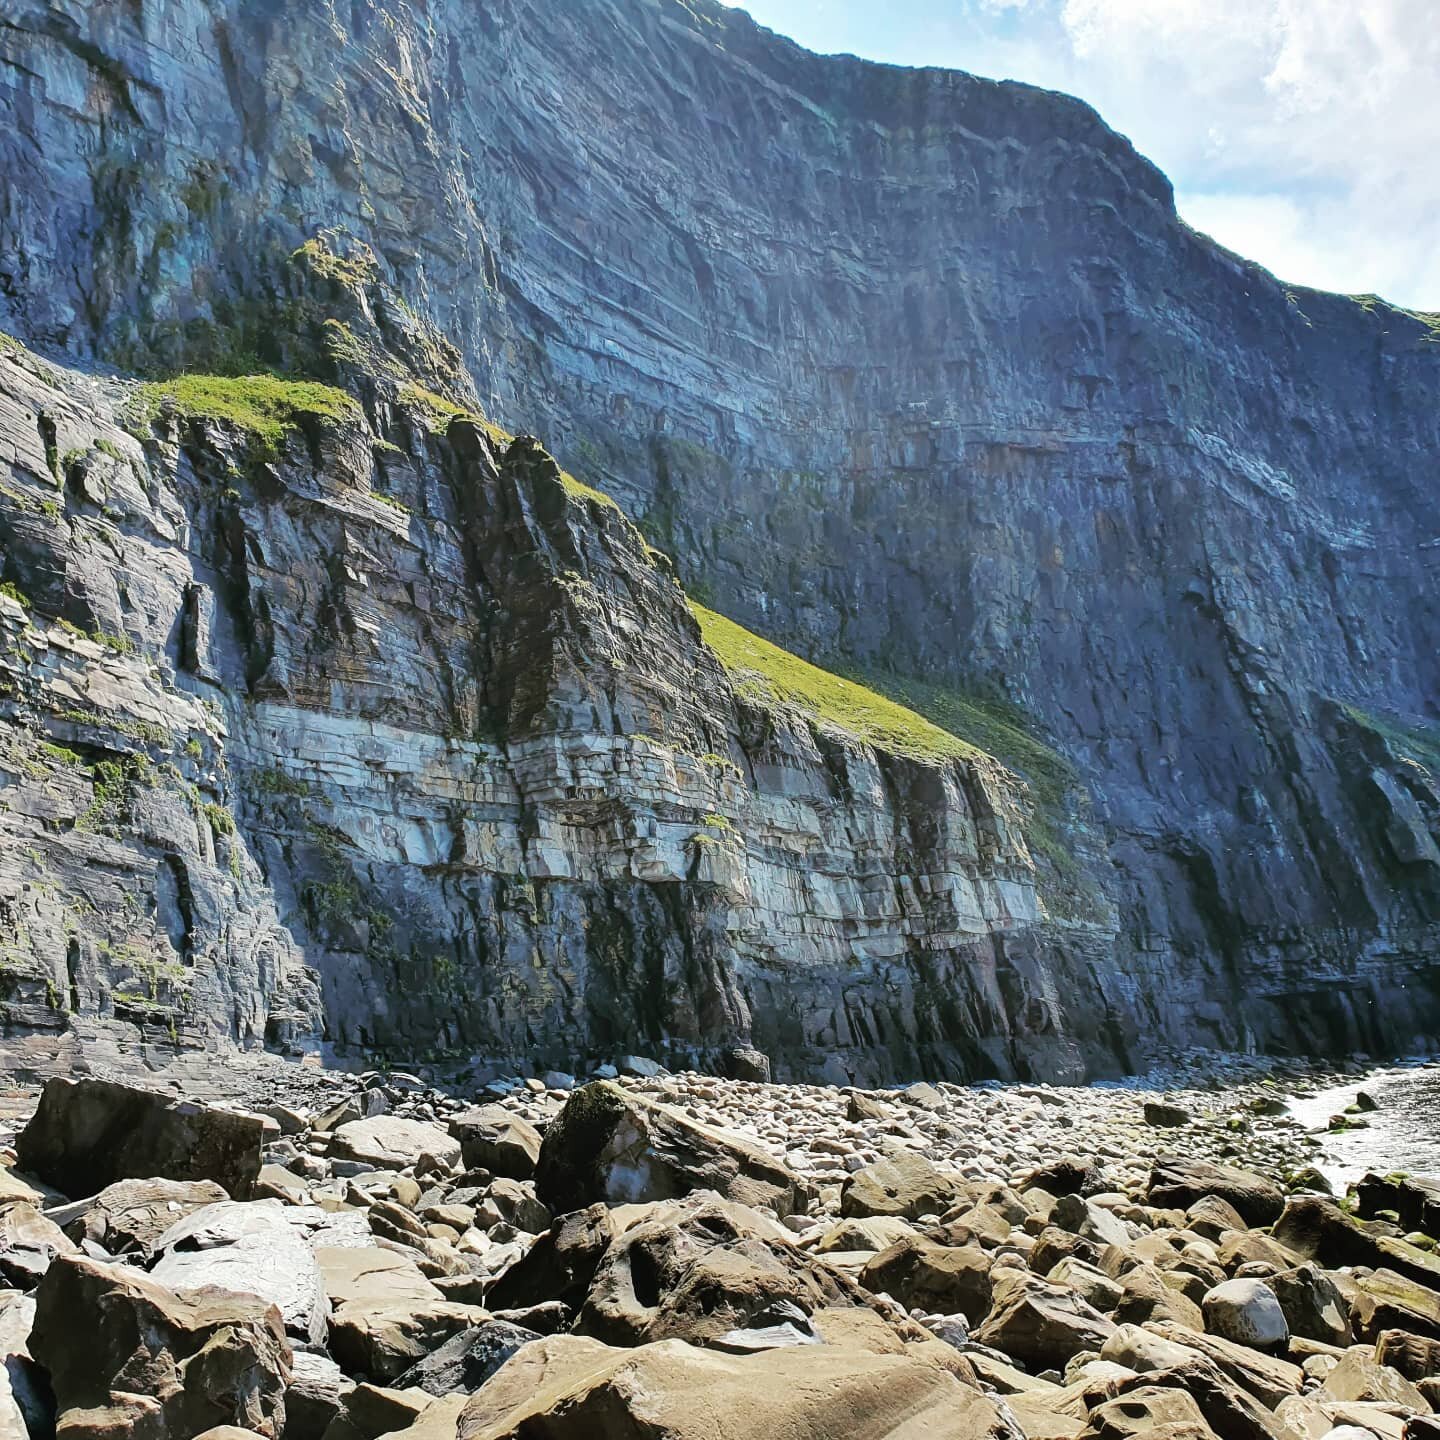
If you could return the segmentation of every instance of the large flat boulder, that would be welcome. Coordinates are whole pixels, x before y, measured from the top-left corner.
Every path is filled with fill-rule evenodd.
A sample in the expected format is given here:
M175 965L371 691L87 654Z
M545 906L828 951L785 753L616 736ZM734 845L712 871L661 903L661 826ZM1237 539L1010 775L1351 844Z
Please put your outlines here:
M458 1440L655 1440L749 1440L783 1436L787 1440L833 1440L840 1436L863 1435L894 1440L997 1440L1014 1433L993 1402L927 1359L831 1345L734 1356L671 1340L631 1349L612 1348L583 1337L558 1336L526 1345L461 1411Z
M438 1125L391 1115L381 1115L344 1124L334 1132L330 1152L333 1157L360 1162L378 1169L400 1170L415 1165L424 1156L428 1155L450 1168L461 1160L462 1144Z
M328 1307L320 1270L302 1231L287 1220L284 1207L275 1200L247 1202L226 1201L197 1210L177 1221L155 1244L159 1259L151 1269L152 1278L174 1289L197 1289L207 1286L257 1296L278 1307L289 1333L318 1345L324 1342Z
M698 1190L711 1190L740 1203L770 1210L782 1217L806 1210L810 1197L809 1186L778 1160L742 1136L692 1121L674 1109L628 1092L609 1081L599 1081L574 1092L546 1131L535 1176L538 1198L555 1214L570 1212L602 1200L614 1204L677 1199Z
M855 1171L842 1186L841 1213L845 1218L892 1217L914 1220L926 1215L943 1215L965 1197L964 1181L958 1176L941 1170L924 1156L906 1150Z
M52 1264L36 1293L36 1315L29 1343L34 1359L50 1373L63 1433L102 1432L116 1440L196 1436L216 1425L237 1425L270 1440L277 1440L284 1428L284 1391L291 1378L292 1354L278 1310L259 1299L216 1290L174 1292L129 1266L104 1264L85 1257L63 1256Z
M19 1167L74 1198L87 1196L123 1179L160 1177L171 1180L213 1180L233 1199L248 1199L260 1169L264 1123L259 1117L239 1114L107 1081L58 1077L46 1083L38 1109L16 1141Z
M449 1301L412 1261L393 1251L375 1248L319 1247L314 1252L332 1308L329 1341L331 1353L349 1375L386 1385L427 1356L455 1334L489 1318L486 1311L475 1306Z
M1225 1201L1251 1226L1268 1225L1280 1215L1285 1203L1284 1192L1272 1182L1244 1169L1174 1156L1161 1156L1155 1161L1148 1183L1148 1201L1153 1206L1184 1210L1207 1195L1216 1196Z

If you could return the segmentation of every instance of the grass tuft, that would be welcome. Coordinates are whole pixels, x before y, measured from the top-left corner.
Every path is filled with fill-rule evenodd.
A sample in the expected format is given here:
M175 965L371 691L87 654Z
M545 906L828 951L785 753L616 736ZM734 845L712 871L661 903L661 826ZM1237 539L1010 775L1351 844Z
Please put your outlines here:
M302 417L316 417L335 423L360 419L360 408L344 391L317 382L285 380L268 374L233 378L210 375L183 375L168 381L141 385L130 403L129 418L145 430L163 413L170 412L189 420L206 420L228 424L252 435L273 451L281 447L287 431L297 427Z

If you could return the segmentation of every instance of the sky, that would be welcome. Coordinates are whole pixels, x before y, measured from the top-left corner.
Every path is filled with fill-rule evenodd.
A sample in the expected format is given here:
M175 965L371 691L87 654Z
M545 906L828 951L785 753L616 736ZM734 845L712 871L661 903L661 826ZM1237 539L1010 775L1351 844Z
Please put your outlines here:
M893 63L945 65L992 77L1022 80L1082 97L1171 177L1180 212L1189 223L1290 282L1349 293L1373 293L1410 308L1440 311L1440 0L745 0L743 6L761 23L823 53L846 52Z

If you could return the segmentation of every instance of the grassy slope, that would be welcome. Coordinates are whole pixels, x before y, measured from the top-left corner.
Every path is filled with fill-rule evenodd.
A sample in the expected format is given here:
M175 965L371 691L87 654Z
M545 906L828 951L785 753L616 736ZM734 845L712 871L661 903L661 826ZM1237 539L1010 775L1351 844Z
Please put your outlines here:
M760 703L791 708L827 728L838 730L884 749L924 761L981 758L981 749L871 688L808 663L692 600L689 605L700 625L704 641L716 652L741 694Z

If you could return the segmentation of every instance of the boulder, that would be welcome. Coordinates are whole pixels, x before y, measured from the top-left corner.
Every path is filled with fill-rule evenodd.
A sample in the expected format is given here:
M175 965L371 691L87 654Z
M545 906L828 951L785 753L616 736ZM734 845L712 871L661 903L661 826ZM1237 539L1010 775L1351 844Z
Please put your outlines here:
M1157 1388L1183 1392L1195 1401L1210 1432L1221 1440L1294 1440L1294 1436L1269 1411L1202 1356L1190 1354L1172 1365L1148 1370L1118 1384L1118 1398ZM1145 1433L1148 1440L1157 1440L1169 1428L1163 1425ZM1193 1440L1193 1430L1186 1425L1172 1440Z
M1345 1353L1325 1378L1317 1398L1321 1400L1362 1401L1396 1405L1425 1414L1430 1413L1430 1406L1416 1386L1397 1371L1381 1364L1357 1349Z
M1246 1230L1246 1222L1230 1203L1217 1195L1205 1195L1188 1206L1185 1213L1187 1229L1209 1240L1218 1242L1229 1232L1237 1232Z
M1212 1195L1224 1200L1251 1226L1268 1225L1280 1215L1285 1203L1284 1193L1274 1183L1243 1169L1173 1156L1163 1156L1155 1161L1146 1190L1150 1205L1184 1210L1202 1197Z
M399 1376L395 1383L397 1389L418 1389L437 1397L460 1392L473 1394L524 1345L541 1337L538 1333L499 1319L493 1319L470 1327L452 1337L430 1354Z
M540 1153L541 1136L535 1128L517 1114L500 1106L483 1106L464 1111L449 1120L449 1133L461 1144L463 1164L470 1169L485 1169L496 1175L526 1181L534 1176Z
M768 1229L763 1216L712 1194L701 1193L654 1208L623 1230L602 1256L574 1329L611 1344L632 1345L675 1338L710 1345L730 1336L733 1349L744 1343L735 1333L790 1324L800 1335L810 1335L810 1316L820 1308L863 1301L857 1286Z
M1175 1128L1187 1126L1191 1123L1193 1118L1189 1112L1180 1106L1158 1101L1145 1101L1142 1111L1145 1123L1153 1127L1162 1128Z
M29 1339L37 1306L33 1297L12 1291L0 1291L0 1435L7 1440L36 1440L53 1432L55 1416L53 1395L47 1379L34 1364L29 1348Z
M329 1356L300 1350L294 1354L291 1380L285 1395L286 1421L283 1440L321 1440L330 1424L343 1407L345 1399L356 1386Z
M414 1166L427 1154L449 1168L461 1161L462 1143L437 1125L387 1114L349 1122L340 1126L333 1135L329 1152L333 1158L355 1161L380 1169L398 1170Z
M814 1243L813 1248L818 1255L836 1252L879 1252L917 1233L909 1223L897 1217L875 1216L843 1219L830 1226Z
M1125 1249L1131 1242L1131 1233L1123 1221L1112 1212L1076 1194L1059 1197L1050 1214L1050 1223L1066 1230L1101 1247L1116 1245Z
M904 1440L1001 1440L1015 1434L994 1403L924 1357L873 1353L842 1345L779 1349L739 1357L670 1340L631 1349L614 1349L580 1336L547 1337L521 1350L460 1412L458 1440L655 1440L748 1440L783 1436L787 1440L825 1440L860 1434Z
M1316 1264L1308 1263L1271 1276L1268 1283L1276 1295L1291 1335L1344 1348L1352 1343L1353 1336L1349 1318L1349 1306L1333 1278Z
M617 1203L676 1199L697 1190L711 1190L743 1204L771 1210L781 1217L807 1210L811 1196L809 1186L773 1157L743 1137L693 1121L668 1107L629 1093L610 1081L599 1081L573 1093L545 1133L536 1172L537 1196L554 1213L567 1213L601 1200Z
M1095 1406L1088 1415L1089 1425L1084 1433L1088 1440L1124 1440L1141 1435L1154 1438L1157 1431L1178 1425L1187 1426L1202 1436L1212 1433L1197 1403L1185 1390L1148 1384L1137 1387L1124 1395Z
M512 1265L499 1276L487 1297L490 1308L500 1310L532 1306L556 1300L576 1310L587 1295L598 1264L619 1231L613 1211L603 1204L599 1204L562 1216Z
M942 1171L926 1158L913 1152L903 1151L856 1171L844 1183L841 1194L841 1213L844 1218L886 1216L913 1220L927 1214L942 1215L965 1199L964 1182L960 1177Z
M329 1341L331 1352L348 1374L384 1385L423 1359L453 1335L489 1317L477 1307L445 1299L442 1292L426 1278L412 1261L393 1251L379 1249L319 1247L314 1253L332 1309Z
M1033 1170L1018 1184L1021 1191L1040 1188L1057 1197L1069 1194L1094 1194L1104 1188L1103 1170L1099 1160L1093 1157L1068 1154L1057 1157Z
M278 1311L258 1298L219 1291L173 1292L128 1266L104 1264L84 1257L62 1256L54 1261L37 1291L31 1349L36 1361L49 1372L64 1433L77 1433L98 1424L74 1412L112 1412L104 1432L112 1437L194 1436L215 1425L234 1424L275 1440L285 1428L284 1392L291 1379L292 1355Z
M1357 1339L1373 1342L1386 1329L1400 1329L1440 1341L1440 1293L1391 1270L1381 1268L1351 1277L1357 1289L1351 1299L1351 1321Z
M1242 1345L1263 1349L1271 1349L1284 1345L1289 1339L1289 1327L1275 1290L1259 1279L1231 1279L1209 1290L1202 1301L1205 1328L1212 1333Z
M20 1167L71 1196L85 1196L123 1179L160 1177L171 1180L211 1180L222 1186L231 1198L248 1199L260 1168L264 1123L259 1117L238 1114L107 1081L56 1077L46 1084L37 1111L16 1141Z
M276 1200L247 1202L225 1201L197 1210L177 1221L154 1245L159 1258L151 1272L154 1279L174 1289L197 1289L207 1286L260 1297L278 1307L289 1333L319 1346L325 1340L328 1306L319 1267L302 1232L287 1220L285 1208Z
M229 1198L223 1186L211 1180L177 1181L158 1179L126 1179L107 1186L92 1198L67 1206L51 1214L74 1241L91 1240L115 1255L136 1251L149 1254L158 1238L187 1214Z
M1061 1368L1080 1351L1099 1351L1116 1328L1113 1322L1068 1290L1042 1280L1016 1267L993 1273L993 1309L975 1333L974 1339L1036 1369Z
M1208 1333L1190 1331L1173 1322L1153 1322L1150 1328L1157 1337L1196 1352L1267 1407L1274 1408L1286 1397L1300 1392L1304 1377L1300 1367L1285 1360Z
M1121 1277L1122 1292L1113 1312L1116 1323L1142 1324L1152 1322L1169 1321L1193 1330L1203 1329L1204 1321L1201 1308L1177 1287L1167 1284L1164 1273L1149 1263L1139 1263L1126 1270Z
M1397 1330L1388 1330L1380 1333L1375 1346L1375 1359L1379 1364L1391 1367L1409 1380L1418 1382L1440 1375L1440 1341L1410 1334Z
M1440 1291L1440 1258L1392 1236L1381 1233L1351 1218L1330 1198L1299 1196L1292 1197L1272 1229L1272 1238L1301 1259L1313 1260L1330 1269L1346 1266L1382 1267L1433 1291Z
M948 1315L962 1313L971 1324L979 1323L990 1310L992 1294L991 1278L992 1258L976 1244L959 1247L942 1246L914 1235L904 1237L869 1261L861 1272L860 1281L868 1290L889 1295L906 1308Z
M30 1203L13 1203L0 1210L0 1274L6 1283L22 1290L28 1290L37 1285L56 1256L78 1253L78 1247L54 1222L43 1215Z
M1393 1212L1399 1216L1399 1223L1406 1231L1419 1231L1440 1238L1440 1179L1393 1174L1385 1175L1369 1172L1356 1185L1356 1214L1363 1219L1374 1219L1382 1211Z

